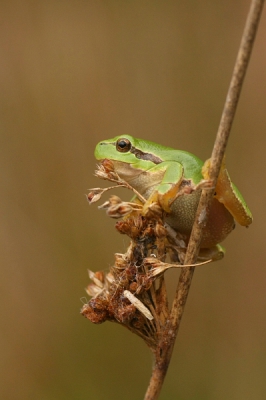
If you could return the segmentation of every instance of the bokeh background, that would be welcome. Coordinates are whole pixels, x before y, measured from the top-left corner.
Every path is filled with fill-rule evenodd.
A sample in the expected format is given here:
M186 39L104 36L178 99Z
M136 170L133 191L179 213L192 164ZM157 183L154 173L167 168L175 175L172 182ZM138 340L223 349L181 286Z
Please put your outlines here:
M87 268L106 271L113 262L113 252L124 252L128 243L126 238L116 233L113 222L95 205L88 206L85 196L89 188L102 184L93 174L95 169L94 148L98 141L125 133L189 151L204 159L210 156L250 1L137 1L9 0L0 3L0 89L1 235L1 299L0 362L1 368L0 399L27 400L142 399L151 374L152 356L141 340L116 324L93 325L79 314L86 295L84 289L88 283ZM160 399L209 400L265 399L266 383L266 329L265 214L266 198L265 185L266 16L264 11L227 150L227 164L233 179L241 190L254 214L254 224L248 229L238 227L226 241L227 254L224 260L196 271L168 375ZM169 272L171 291L175 286L179 274ZM124 198L129 198L130 194L123 191Z

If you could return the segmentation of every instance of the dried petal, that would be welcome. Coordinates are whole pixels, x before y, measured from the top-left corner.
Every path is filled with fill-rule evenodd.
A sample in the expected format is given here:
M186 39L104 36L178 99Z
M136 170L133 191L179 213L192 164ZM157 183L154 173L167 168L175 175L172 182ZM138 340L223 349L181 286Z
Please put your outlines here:
M98 205L98 209L108 209L110 206L110 201L106 201L106 202L99 206Z
M212 262L212 260L208 260L204 262L193 264L189 264L185 265L181 264L176 264L164 263L160 261L153 258L145 258L144 263L144 265L148 266L152 266L153 268L149 270L150 273L152 277L158 276L159 275L163 273L167 270L173 268L183 268L200 266Z
M122 202L122 201L118 196L114 195L112 195L109 200L111 205L113 206L119 204L123 203Z
M89 203L90 204L91 204L98 201L101 197L103 193L103 191L104 190L96 188L98 189L91 189L92 191L87 195L87 199Z
M128 205L129 204L123 202L123 203L109 207L107 210L107 214L109 217L116 218L116 219L119 218L123 217L131 212L132 212L132 207Z
M98 286L92 283L91 283L87 286L86 290L87 294L92 297L96 297L102 293L103 289L98 287Z
M154 318L146 306L129 291L128 290L124 290L123 295L139 310L146 318L150 320L154 319Z
M115 254L115 267L119 269L125 269L128 265L129 262L127 257L126 254L116 253Z
M103 273L101 272L94 272L96 273L92 272L94 271L88 270L88 273L90 278L94 283L96 285L101 288L105 285L103 283L104 281Z

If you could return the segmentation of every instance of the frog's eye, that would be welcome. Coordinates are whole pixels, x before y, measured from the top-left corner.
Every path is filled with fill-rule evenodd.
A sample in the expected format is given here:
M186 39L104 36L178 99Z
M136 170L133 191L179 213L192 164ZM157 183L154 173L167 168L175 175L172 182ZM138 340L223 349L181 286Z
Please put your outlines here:
M131 143L128 139L124 138L120 138L122 139L118 139L116 143L116 149L120 152L128 152L131 148Z

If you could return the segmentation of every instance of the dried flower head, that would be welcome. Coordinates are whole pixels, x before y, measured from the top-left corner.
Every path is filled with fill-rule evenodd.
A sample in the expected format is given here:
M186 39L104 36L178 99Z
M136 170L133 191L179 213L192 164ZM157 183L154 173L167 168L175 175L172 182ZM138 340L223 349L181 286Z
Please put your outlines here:
M98 208L106 210L108 216L114 218L122 218L116 224L116 228L119 233L127 235L131 240L130 244L125 254L116 253L114 264L108 273L88 271L91 281L86 290L91 299L83 306L81 313L92 322L98 324L107 320L119 323L143 338L150 348L155 349L162 329L169 317L169 313L166 289L164 279L164 272L170 268L181 268L186 248L186 237L179 235L171 228L164 223L164 214L159 205L155 204L146 216L142 216L142 204L135 202L125 202L115 195ZM122 186L133 190L130 186L119 178L110 168L108 162L106 167L100 166L96 172L97 177L110 180L117 185L104 189L98 188L91 189L88 199L91 203L98 201L105 192L118 186ZM142 197L134 191L138 198L142 201Z

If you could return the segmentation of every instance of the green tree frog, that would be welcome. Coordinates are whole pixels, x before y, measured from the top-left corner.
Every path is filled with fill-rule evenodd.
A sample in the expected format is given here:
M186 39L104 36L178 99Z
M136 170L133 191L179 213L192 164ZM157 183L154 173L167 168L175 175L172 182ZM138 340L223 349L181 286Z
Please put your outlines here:
M166 221L173 229L189 238L193 225L200 196L200 190L209 180L208 174L210 161L208 160L204 163L197 157L185 151L177 150L148 141L135 138L129 135L122 135L112 139L104 140L97 144L95 151L95 156L106 168L115 172L146 199L143 209L144 214L154 202L158 203L166 213ZM236 220L241 226L249 226L252 221L252 215L240 192L231 181L224 162L223 163L215 190L215 194L210 211L208 221L203 231L203 236L201 244L201 249L209 249L213 254L213 249L218 248L217 252L222 250L220 244L234 228Z

